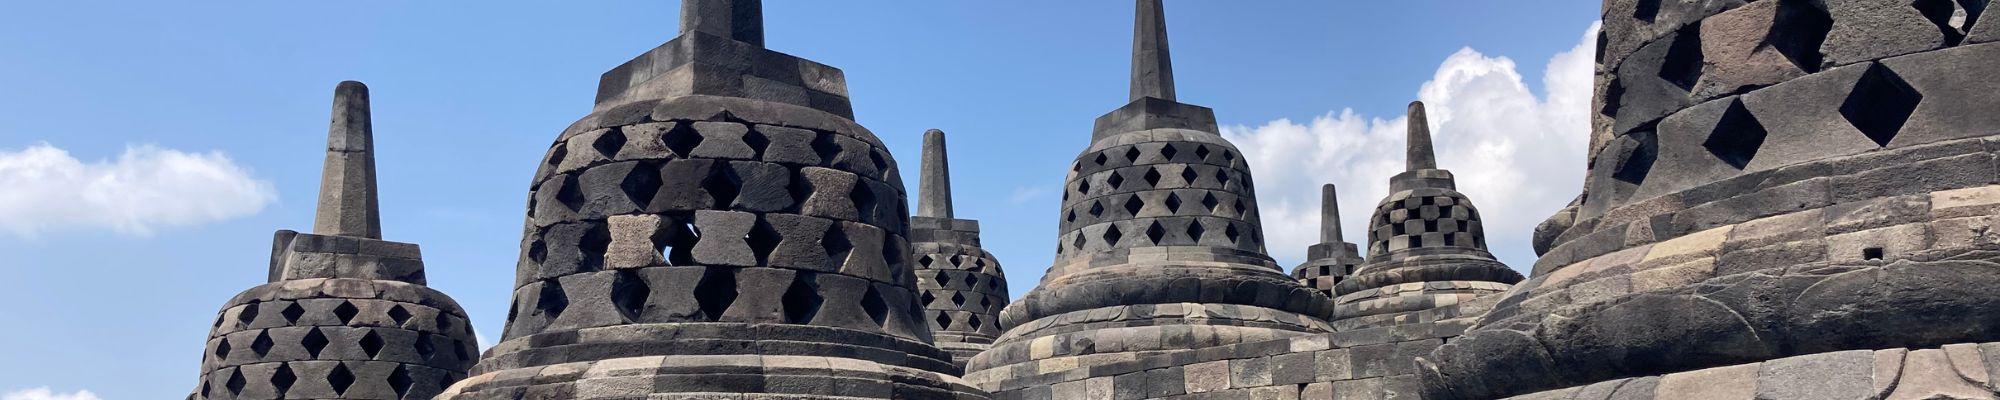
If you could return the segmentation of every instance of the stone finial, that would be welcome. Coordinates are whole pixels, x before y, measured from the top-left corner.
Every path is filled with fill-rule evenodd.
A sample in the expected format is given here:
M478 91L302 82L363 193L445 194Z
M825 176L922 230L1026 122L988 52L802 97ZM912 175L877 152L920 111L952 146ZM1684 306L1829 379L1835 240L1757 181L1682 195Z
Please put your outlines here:
M1335 184L1325 184L1322 188L1322 215L1320 231L1321 243L1345 243L1342 233Z
M1411 171L1437 169L1437 165L1424 104L1420 101L1413 101L1408 105L1407 128L1408 135L1407 160L1407 168Z
M949 219L954 218L951 193L949 170L944 131L932 129L924 133L924 141L921 159L921 177L917 216Z
M765 45L761 0L683 0L681 15L681 30L682 34L698 31L755 45L761 47Z
M372 140L372 129L368 88L360 82L346 81L338 84L335 95L314 230L316 234L381 239L381 233Z
M1133 54L1131 92L1131 100L1136 101L1148 97L1177 102L1162 0L1137 0L1137 8Z

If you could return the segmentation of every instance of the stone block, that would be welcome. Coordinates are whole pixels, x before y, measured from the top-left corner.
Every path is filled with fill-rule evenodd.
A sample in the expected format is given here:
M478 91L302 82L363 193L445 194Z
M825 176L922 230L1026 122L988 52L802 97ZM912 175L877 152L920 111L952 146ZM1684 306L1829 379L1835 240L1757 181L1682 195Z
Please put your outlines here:
M1755 398L1760 365L1754 363L1723 367L1671 374L1661 377L1655 392L1655 398L1661 400L1751 399Z
M1273 371L1270 363L1271 359L1266 357L1229 360L1230 388L1249 388L1272 385L1273 380Z
M1939 28L1908 2L1896 0L1822 0L1824 5L1834 22L1819 50L1825 55L1824 65L1832 67L1940 48L1947 43Z
M1893 390L1885 399L1890 400L1961 399L1995 399L1993 391L1987 389L1975 381L1968 379L1968 375L1981 375L1981 380L1987 379L1983 373L1967 374L1968 370L1977 358L1973 357L1965 362L1965 368L1955 364L1958 359L1967 357L1954 357L1948 349L1927 349L1908 352L1901 375ZM1977 363L1983 366L1983 361Z
M1799 356L1763 362L1757 380L1757 398L1775 400L1800 399L1820 399L1829 400L1852 399L1868 399L1874 397L1875 356L1873 351L1857 350Z
M1346 380L1353 378L1353 370L1350 358L1350 350L1344 348L1320 351L1313 353L1316 372L1316 381L1323 382Z
M1194 364L1184 367L1185 385L1187 393L1200 393L1224 390L1231 388L1232 373L1229 361L1225 360L1214 361Z

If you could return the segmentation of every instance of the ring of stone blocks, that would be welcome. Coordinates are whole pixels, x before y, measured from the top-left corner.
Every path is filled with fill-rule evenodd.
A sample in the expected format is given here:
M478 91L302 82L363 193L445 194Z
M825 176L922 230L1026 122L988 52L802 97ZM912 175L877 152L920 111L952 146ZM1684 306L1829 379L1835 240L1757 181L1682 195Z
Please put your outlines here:
M414 364L380 361L353 361L310 360L306 361L272 362L226 367L203 375L201 384L189 398L204 400L267 399L429 399L444 391L443 383L456 381L466 376L462 369L449 370Z
M1416 294L1453 293L1462 292L1500 292L1510 289L1514 285L1489 281L1426 281L1397 284L1362 290L1340 296L1335 298L1336 304L1343 304L1366 300Z
M1336 305L1334 316L1341 319L1374 315L1419 311L1458 304L1479 297L1495 294L1502 292L1497 290L1448 290L1426 291L1419 293L1406 293L1401 295L1357 300Z
M1824 10L1808 2L1763 0L1732 8L1672 11L1672 23L1605 24L1608 57L1600 68L1598 93L1605 98L1598 125L1609 136L1598 138L1591 152L1595 171L1582 215L1594 217L1626 203L1801 162L1986 134L2000 125L1983 113L2000 101L2000 81L1984 71L1999 50L1990 42L2000 35L2000 24L1977 24L1978 18L1964 18L1962 26L1925 16L1968 12L1965 2L1928 2L1851 1L1829 3ZM1818 47L1786 47L1786 40L1825 37Z
M1425 259L1419 259L1404 263L1388 263L1364 265L1359 273L1335 284L1336 295L1342 296L1385 286L1420 282L1447 281L1485 281L1512 284L1522 281L1524 277L1502 263L1489 257L1448 255Z
M1207 349L1252 343L1276 342L1290 344L1279 339L1314 335L1307 332L1224 325L1174 325L1104 329L1049 337L1032 342L1001 343L974 357L968 364L968 380L989 383L1000 377L1031 377L1077 370L1088 370L1119 363L1130 362L1137 358L1177 353L1193 354L1192 349Z
M1002 310L1002 326L1019 326L1032 320L1070 312L1122 305L1186 303L1255 305L1309 315L1322 315L1331 309L1331 300L1275 271L1245 266L1213 265L1140 265L1120 268L1098 268L1061 276L1060 280L1048 282Z
M840 274L758 267L691 267L649 267L576 273L528 284L516 290L504 341L545 333L630 324L661 324L707 322L811 325L842 328L921 341L931 339L927 323L909 320L924 315L910 288Z
M1303 331L1323 331L1327 324L1321 319L1292 312L1261 307L1224 304L1174 303L1170 304L1144 304L1115 306L1072 312L1035 320L1028 323L1010 327L995 341L1000 342L1017 342L1031 340L1044 336L1102 329L1148 326L1191 325L1232 325Z
M236 323L218 330L206 343L204 357L205 370L256 363L316 360L374 360L426 365L447 370L466 370L478 359L478 351L469 328L446 327L453 332L438 331L440 321L466 327L464 319L453 316L437 317L437 313L412 304L334 299L309 299L296 302L269 302L260 304L272 309L283 307L291 317L265 316L253 324ZM365 310L347 317L351 322L341 322L342 310L361 310L355 303L367 304ZM396 314L395 310L418 310L405 314ZM406 315L399 324L392 315Z
M691 355L667 357L629 357L517 369L475 376L455 384L437 399L465 400L537 398L659 398L663 394L735 397L744 394L771 394L803 399L831 398L930 398L987 399L985 394L956 377L935 372L836 357L750 355Z
M996 315L1007 304L1003 294L984 290L965 290L931 287L920 290L919 300L926 310L937 311L963 311L989 315ZM928 272L938 271L919 271L920 276L924 276Z
M1381 255L1407 249L1431 247L1462 247L1476 249L1485 249L1482 221L1478 211L1463 195L1453 191L1438 189L1419 189L1397 195L1379 204L1370 225L1370 255Z
M970 245L930 242L911 242L913 253L917 255L917 269L961 270L1004 278L1004 271L995 256L981 247ZM924 259L925 255L932 258L928 261Z
M633 324L544 333L503 341L493 347L471 373L475 375L504 371L536 368L549 365L642 356L684 356L730 354L754 354L776 356L835 356L875 363L941 372L953 371L949 354L932 345L930 340L916 340L845 328L784 324L715 323L673 323L669 324Z
M1955 190L1966 190L1996 183L1994 175L1982 171L2000 170L2000 136L1954 140L1892 148L1747 173L1737 177L1628 204L1597 217L1581 218L1554 240L1552 248L1537 261L1533 271L1538 276L1581 261L1617 251L1667 241L1724 226L1842 204L1861 205L1875 199L1916 196L1929 197ZM1827 227L1814 227L1815 232L1829 232Z
M1234 249L1257 253L1263 252L1264 247L1257 221L1201 216L1191 217L1142 217L1108 221L1087 226L1058 235L1058 255L1064 258L1085 258L1102 252L1138 248L1170 246L1193 246Z

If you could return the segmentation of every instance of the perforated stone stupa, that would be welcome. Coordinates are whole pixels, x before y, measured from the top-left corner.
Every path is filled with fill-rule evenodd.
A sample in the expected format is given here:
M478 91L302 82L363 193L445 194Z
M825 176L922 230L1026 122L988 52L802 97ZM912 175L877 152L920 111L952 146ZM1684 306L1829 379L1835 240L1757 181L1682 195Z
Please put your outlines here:
M1424 105L1419 101L1409 104L1406 171L1390 178L1390 194L1378 204L1369 223L1368 261L1351 276L1336 284L1335 326L1342 330L1409 323L1433 315L1422 311L1504 291L1523 278L1488 253L1482 217L1469 198L1456 190L1455 178L1449 170L1438 169Z
M1541 398L1876 399L1993 399L2000 344L2000 319L2000 230L1994 226L2000 205L2000 83L2000 32L1987 1L1907 0L1797 1L1702 1L1616 0L1606 2L1598 55L1596 117L1588 177L1581 200L1541 226L1533 276L1506 294L1475 327L1422 361L1429 399Z
M1336 192L1336 187L1332 184L1327 184L1322 187L1322 208L1320 232L1321 243L1310 246L1307 250L1307 261L1293 269L1292 276L1305 286L1314 289L1331 298L1336 295L1335 288L1337 284L1356 272L1356 268L1364 262L1356 244L1345 241L1342 231Z
M1066 180L1056 258L1038 287L1004 310L1000 319L1007 330L991 349L969 362L967 379L988 388L999 387L1006 380L1060 369L1081 369L1142 356L1328 331L1320 316L1330 312L1330 299L1288 277L1266 254L1249 167L1241 152L1219 135L1211 109L1176 102L1163 11L1160 0L1138 0L1134 46L1131 103L1098 119L1090 146L1076 159Z
M958 379L949 354L937 348L920 300L908 236L906 197L896 163L876 136L854 122L840 70L766 49L759 0L688 0L683 3L681 36L602 75L596 109L560 135L534 178L512 306L502 341L485 355L468 379L451 388L440 399L597 398L705 398L763 394L793 398L986 398Z
M961 369L970 358L990 347L1001 331L998 315L1008 303L1005 274L995 256L981 247L979 221L954 218L945 136L941 130L931 130L924 134L923 161L918 212L911 220L911 239L922 303L938 346L952 353L954 361Z
M352 80L337 87L314 232L277 231L266 284L251 288L228 301L216 317L203 356L201 382L188 399L428 399L465 376L479 352L465 311L448 296L427 287L419 246L382 240L375 176L374 151L368 88Z

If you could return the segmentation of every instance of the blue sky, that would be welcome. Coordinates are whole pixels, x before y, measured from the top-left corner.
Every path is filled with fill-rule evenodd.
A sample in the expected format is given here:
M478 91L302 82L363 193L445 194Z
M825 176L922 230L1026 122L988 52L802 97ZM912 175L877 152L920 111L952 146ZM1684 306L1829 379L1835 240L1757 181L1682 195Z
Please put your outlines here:
M0 21L0 193L0 271L0 394L47 386L56 395L87 390L104 399L176 398L194 386L206 325L221 302L264 279L272 230L310 228L332 88L340 80L362 80L372 87L386 238L422 244L433 286L459 299L487 337L496 336L507 305L528 179L547 145L562 128L588 112L599 73L675 36L678 4L670 1L322 2L15 2ZM1300 261L1312 224L1317 182L1341 182L1350 241L1362 241L1359 225L1400 159L1401 110L1412 99L1432 101L1443 167L1458 170L1462 186L1493 220L1495 252L1523 271L1532 260L1524 231L1573 196L1581 178L1589 76L1587 36L1598 11L1594 1L1172 1L1167 4L1181 100L1215 108L1227 134L1253 158L1273 254L1286 266ZM1131 1L773 1L766 3L769 47L845 69L859 119L892 147L906 171L914 171L921 131L937 127L950 133L957 214L984 221L985 242L1007 268L1015 297L1030 289L1050 260L1063 169L1086 142L1092 119L1125 103ZM29 392L3 400L61 399Z

